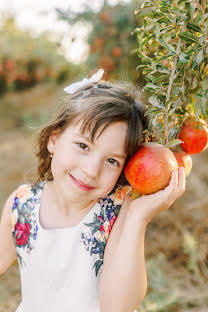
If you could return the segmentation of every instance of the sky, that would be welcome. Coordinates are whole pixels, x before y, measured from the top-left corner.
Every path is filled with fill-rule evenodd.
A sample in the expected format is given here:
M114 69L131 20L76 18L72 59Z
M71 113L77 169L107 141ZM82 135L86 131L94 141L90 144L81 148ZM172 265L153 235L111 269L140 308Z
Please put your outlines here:
M64 54L67 59L73 63L78 64L86 59L89 49L89 47L85 41L87 34L90 29L87 29L86 26L79 24L80 25L69 26L67 22L62 21L58 21L56 17L55 8L65 9L69 8L75 12L80 12L86 4L93 8L95 11L99 11L103 4L103 0L76 0L74 1L68 0L0 0L0 18L2 13L6 11L15 14L17 24L20 29L30 31L33 36L36 36L45 31L50 31L53 35L54 40L59 38L61 41L60 53ZM119 2L128 2L131 0L108 0L109 5L114 5ZM72 38L76 39L72 42L71 43Z

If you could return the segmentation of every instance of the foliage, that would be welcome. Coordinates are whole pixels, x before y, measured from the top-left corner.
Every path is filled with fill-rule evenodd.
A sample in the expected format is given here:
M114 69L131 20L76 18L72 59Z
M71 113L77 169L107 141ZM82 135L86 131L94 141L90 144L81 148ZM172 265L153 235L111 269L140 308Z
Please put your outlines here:
M131 34L136 26L136 18L134 14L134 11L139 1L132 1L126 4L118 4L112 7L104 0L104 5L98 13L93 11L87 6L83 12L75 14L69 10L65 11L56 9L59 16L59 18L64 20L71 24L81 22L91 26L91 30L88 35L87 41L90 47L90 51L86 63L90 71L95 71L99 68L103 68L105 71L107 79L112 79L131 80L136 82L142 79L140 73L135 70L138 60L137 55L130 52L136 49L135 37Z
M138 64L137 70L142 70L146 81L144 89L148 95L149 107L147 112L150 116L150 128L145 132L147 140L155 136L156 141L168 147L178 145L182 142L177 139L184 119L191 116L208 121L208 39L207 35L208 25L208 0L166 0L146 0L135 12L138 19L138 24L134 31L137 37L138 48L134 50L142 64ZM201 241L190 232L195 232L199 204L199 200L195 208L189 214L193 217L189 219L187 210L182 205L181 211L185 210L184 215L181 219L178 211L170 217L175 216L177 227L181 223L180 227L184 237L183 241L168 238L168 245L174 249L178 246L169 259L174 263L174 258L184 258L180 263L180 269L177 275L182 278L176 282L180 284L175 285L175 278L171 279L171 284L167 283L165 276L161 270L165 264L163 260L159 264L155 259L147 270L149 277L148 283L150 286L139 311L151 312L188 311L199 311L200 303L204 303L205 312L207 305L207 291L204 286L207 280L207 252L199 249ZM201 179L197 180L197 184L193 184L194 174L190 180L190 192L187 197L191 203L193 199L193 193L198 191L200 199L205 199L202 195ZM186 225L186 219L194 226ZM170 221L166 220L167 226L170 227ZM196 175L199 174L199 168L196 168ZM172 249L167 247L170 254ZM156 282L152 283L154 276ZM157 270L151 270L155 266ZM186 269L186 275L182 270ZM157 250L153 251L155 255Z
M204 302L204 307L206 308L205 304L207 300L206 282L199 283L193 287L190 282L188 289L187 286L187 280L184 284L184 274L179 274L173 278L173 271L168 278L168 276L166 271L170 269L170 265L164 253L159 251L156 256L147 259L146 264L146 268L148 279L148 287L146 295L140 306L138 307L137 312L163 312L194 311L202 311L198 309L196 309L201 307L202 302ZM192 268L198 279L200 276L200 272L198 272L198 267L197 263L192 263ZM187 236L184 242L186 246L187 244ZM190 244L190 236L188 239L189 240L188 245ZM195 278L195 283L199 281ZM206 287L202 287L203 284ZM193 244L193 240L191 244ZM195 256L196 259L196 253Z
M150 105L148 112L151 116L152 121L151 130L162 131L164 138L159 142L169 147L182 143L177 138L178 129L185 118L191 115L196 115L196 118L207 119L208 115L208 42L207 32L208 28L208 1L204 0L197 0L193 1L185 0L147 0L135 12L139 19L139 23L134 32L137 36L138 47L136 51L143 64L138 65L137 69L142 69L146 80L146 84L144 89L150 93L149 101Z
M3 19L3 23L0 29L0 47L1 45L0 54L0 93L3 93L7 91L18 91L30 87L42 82L49 81L54 81L59 84L63 82L71 76L76 69L76 67L66 61L64 57L58 54L59 43L48 40L49 34L46 33L34 39L29 33L21 31L16 25L13 17L4 17Z
M179 281L175 280L174 279L170 288L169 281L165 275L165 274L161 268L165 265L167 261L163 253L159 252L156 257L153 257L146 262L147 273L148 277L148 288L147 293L142 303L139 307L137 311L140 312L165 312L176 311L174 308L176 307L180 297L178 291Z

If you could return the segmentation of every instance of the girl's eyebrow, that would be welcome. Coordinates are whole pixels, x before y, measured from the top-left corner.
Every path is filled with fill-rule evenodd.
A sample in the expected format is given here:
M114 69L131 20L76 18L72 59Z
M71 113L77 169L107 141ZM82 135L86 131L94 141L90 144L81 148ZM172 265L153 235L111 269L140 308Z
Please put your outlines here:
M124 159L126 159L127 155L114 153L110 155L112 155L112 156ZM88 142L92 144L92 142L90 138L91 137L88 137L84 135L82 135L82 136L77 134L77 136L80 136L78 137L83 138Z
M112 154L112 156L124 159L126 159L126 155L114 154L116 153Z

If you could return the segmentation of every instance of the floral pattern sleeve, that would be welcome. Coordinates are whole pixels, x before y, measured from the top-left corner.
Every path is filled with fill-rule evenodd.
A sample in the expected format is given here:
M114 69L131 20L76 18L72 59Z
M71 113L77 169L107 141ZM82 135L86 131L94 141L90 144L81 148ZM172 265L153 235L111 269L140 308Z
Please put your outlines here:
M102 272L102 268L103 262L104 252L106 244L114 223L116 220L125 197L130 190L132 189L130 185L123 186L119 186L115 188L109 193L107 197L103 198L98 201L101 207L99 215L94 213L93 221L89 223L85 223L89 230L81 234L81 240L85 247L86 251L90 252L90 255L97 254L98 260L94 264L93 268L95 268L95 272L96 276Z
M39 188L34 188L29 184L22 184L17 188L15 195L12 208L11 221L11 229L15 246L17 251L17 255L21 266L25 264L21 255L22 251L25 250L29 254L34 247L38 229L34 209L38 197L36 197Z

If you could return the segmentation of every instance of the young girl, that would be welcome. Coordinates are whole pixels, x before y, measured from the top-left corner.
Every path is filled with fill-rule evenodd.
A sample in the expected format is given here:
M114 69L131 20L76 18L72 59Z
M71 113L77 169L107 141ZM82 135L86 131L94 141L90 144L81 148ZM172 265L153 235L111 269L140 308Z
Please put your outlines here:
M68 86L65 91L70 94L67 98L66 103L60 114L41 131L39 138L39 150L38 181L33 184L22 184L11 194L6 203L2 214L0 228L0 275L18 258L21 279L22 301L16 311L21 312L67 312L71 311L82 312L133 312L140 304L145 296L147 285L144 256L144 238L147 225L156 214L169 208L176 199L185 191L185 176L182 168L173 172L168 186L163 190L151 195L141 197L131 200L131 189L124 176L123 169L129 158L137 151L139 146L144 140L143 132L148 126L148 117L144 115L146 107L138 97L137 90L133 86L99 81L104 71L100 70L91 78Z

